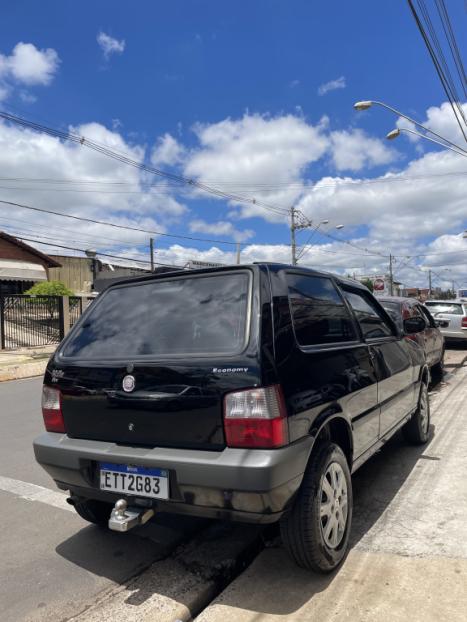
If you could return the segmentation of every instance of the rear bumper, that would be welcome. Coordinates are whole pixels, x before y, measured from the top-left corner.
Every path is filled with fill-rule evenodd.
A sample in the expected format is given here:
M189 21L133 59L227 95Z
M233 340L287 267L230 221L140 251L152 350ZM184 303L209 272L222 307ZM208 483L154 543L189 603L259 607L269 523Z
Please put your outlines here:
M441 329L442 334L446 340L466 340L467 342L467 329L450 330L448 329Z
M170 501L154 500L153 505L157 510L190 514L200 516L256 522L272 522L282 515L301 483L313 442L312 437L307 437L287 447L273 450L252 450L227 448L220 452L164 448L147 448L123 446L108 442L76 439L72 439L65 435L45 432L34 441L34 451L37 460L55 481L59 488L72 491L76 495L113 502L122 495L99 491L99 462L111 462L167 469L170 475Z

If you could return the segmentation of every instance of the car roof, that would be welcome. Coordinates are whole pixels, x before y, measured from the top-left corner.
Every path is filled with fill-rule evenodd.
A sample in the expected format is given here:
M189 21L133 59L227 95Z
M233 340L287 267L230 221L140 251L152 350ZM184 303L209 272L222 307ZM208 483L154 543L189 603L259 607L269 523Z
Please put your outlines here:
M404 304L402 303L416 304L420 304L420 301L417 299L408 297L392 296L378 296L377 299L381 301L394 302Z
M279 272L285 270L292 270L296 272L318 276L324 276L333 278L341 284L368 291L367 287L358 281L344 276L321 270L281 263L273 262L255 262L247 264L235 264L229 265L186 270L187 269L176 269L161 273L150 273L143 275L120 280L109 285L108 290L118 286L134 284L147 281L181 276L183 275L212 274L247 268L264 267L273 272Z

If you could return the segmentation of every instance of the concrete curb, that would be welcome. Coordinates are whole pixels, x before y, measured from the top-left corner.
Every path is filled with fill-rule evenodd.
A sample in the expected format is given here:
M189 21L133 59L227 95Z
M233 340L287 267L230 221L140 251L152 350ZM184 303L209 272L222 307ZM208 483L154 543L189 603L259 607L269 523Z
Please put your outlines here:
M16 364L12 364L4 367L0 367L0 382L26 378L38 376L42 376L44 373L48 362L48 358L27 362L23 362Z
M112 620L124 620L128 622L189 622L201 611L254 559L261 549L260 538L261 528L254 525L241 525L214 523L188 543L179 547L173 554L165 559L157 561L148 569L124 585L107 591L92 605L73 618L73 622L104 622Z

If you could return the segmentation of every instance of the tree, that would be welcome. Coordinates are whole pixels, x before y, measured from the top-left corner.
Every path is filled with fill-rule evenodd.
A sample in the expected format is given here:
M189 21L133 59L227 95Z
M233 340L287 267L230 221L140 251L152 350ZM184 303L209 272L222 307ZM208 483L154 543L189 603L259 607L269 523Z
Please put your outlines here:
M26 294L36 296L73 296L74 292L69 289L65 284L59 281L48 281L44 282L37 283L24 293Z
M24 293L35 297L30 300L35 303L49 315L50 320L53 320L58 315L58 308L57 299L48 297L53 296L74 296L74 293L63 283L59 281L48 281L46 282L41 282L34 285Z
M374 291L374 286L373 282L370 278L366 278L361 281L361 283L364 285L372 292Z

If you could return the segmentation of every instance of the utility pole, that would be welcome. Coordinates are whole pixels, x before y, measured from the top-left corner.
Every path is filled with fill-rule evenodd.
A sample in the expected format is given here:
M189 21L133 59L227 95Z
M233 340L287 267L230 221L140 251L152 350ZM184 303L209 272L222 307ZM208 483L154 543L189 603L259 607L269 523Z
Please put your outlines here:
M296 210L293 206L290 211L291 223L290 230L291 228L291 251L292 265L297 265L296 250L296 233L297 225L295 219L296 214Z
M236 261L237 265L240 264L241 244L238 241L236 244Z
M432 272L430 268L428 272L429 286L429 298L431 298L432 294Z
M391 253L389 256L389 280L390 278L389 286L389 290L390 296L393 296L393 257Z
M151 272L154 272L154 240L151 236L150 241L150 258Z

